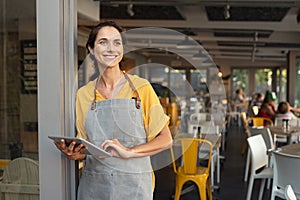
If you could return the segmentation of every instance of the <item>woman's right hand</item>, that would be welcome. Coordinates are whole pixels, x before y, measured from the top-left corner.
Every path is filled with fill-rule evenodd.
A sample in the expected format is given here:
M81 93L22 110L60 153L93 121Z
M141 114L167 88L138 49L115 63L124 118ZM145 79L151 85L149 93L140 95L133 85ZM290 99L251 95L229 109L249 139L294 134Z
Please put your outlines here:
M86 155L82 153L86 149L83 144L76 145L76 141L72 141L68 147L63 139L62 138L61 142L54 142L54 143L59 150L69 159L72 160L82 160L86 158Z

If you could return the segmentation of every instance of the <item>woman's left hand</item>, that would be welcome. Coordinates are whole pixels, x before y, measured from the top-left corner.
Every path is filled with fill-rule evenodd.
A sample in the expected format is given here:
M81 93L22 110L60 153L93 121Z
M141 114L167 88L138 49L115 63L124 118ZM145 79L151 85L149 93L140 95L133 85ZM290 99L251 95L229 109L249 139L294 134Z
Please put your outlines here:
M110 149L107 151L115 157L128 158L134 157L134 153L131 150L131 149L124 146L116 139L112 139L114 140L106 140L102 143L101 148L105 150Z

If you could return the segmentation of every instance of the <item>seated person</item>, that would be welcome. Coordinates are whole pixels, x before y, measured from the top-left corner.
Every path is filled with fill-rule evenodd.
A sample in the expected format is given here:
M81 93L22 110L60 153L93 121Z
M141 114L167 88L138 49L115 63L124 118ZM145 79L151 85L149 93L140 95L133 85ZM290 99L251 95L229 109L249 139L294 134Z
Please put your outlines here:
M257 115L260 107L262 104L264 99L264 95L261 93L255 93L255 94L249 104L251 106L248 106L248 115L249 117L253 117Z
M300 116L300 108L298 108L290 106L290 110L298 119Z
M275 116L276 118L291 119L296 119L297 117L291 112L293 108L290 105L287 101L283 101L279 103L278 106L277 112Z
M237 89L235 93L236 93L236 95L234 99L234 102L237 103L245 103L246 101L245 95L244 94L243 89L239 88L241 89Z
M261 106L262 104L264 99L264 95L261 93L256 93L254 98L251 102L251 106Z
M292 112L300 113L300 109L299 108L295 108L291 106L290 105L287 101L283 101L278 104L277 112L275 116L275 121L279 119L279 120L284 119L293 120L289 122L291 126L297 126L297 116ZM286 141L279 141L278 143L277 141L277 146L279 146L286 145ZM298 142L298 136L294 137L292 136L291 140L293 141L291 142ZM294 121L295 119L296 121ZM278 138L277 139L278 141Z
M237 89L235 93L236 93L236 95L233 100L233 107L234 111L241 112L246 112L246 107L245 102L246 104L246 99L244 94L243 89L239 88L241 89Z
M271 98L265 98L263 103L260 108L257 115L255 116L258 117L263 117L268 118L274 120L276 112L276 107L275 100L274 100Z

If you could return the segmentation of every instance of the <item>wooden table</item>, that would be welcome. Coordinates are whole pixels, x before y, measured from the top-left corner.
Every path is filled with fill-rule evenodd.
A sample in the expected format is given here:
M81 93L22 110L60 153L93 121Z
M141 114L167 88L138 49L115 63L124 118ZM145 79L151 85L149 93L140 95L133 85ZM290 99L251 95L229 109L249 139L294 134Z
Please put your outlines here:
M281 126L268 126L268 127L270 130L274 138L276 134L277 135L286 136L287 138L287 143L290 144L291 144L291 137L294 136L300 136L300 128L299 126L291 127L287 130L285 129Z
M280 152L287 154L298 156L300 156L300 143L295 143L297 144L293 144L282 146L280 149L279 147Z

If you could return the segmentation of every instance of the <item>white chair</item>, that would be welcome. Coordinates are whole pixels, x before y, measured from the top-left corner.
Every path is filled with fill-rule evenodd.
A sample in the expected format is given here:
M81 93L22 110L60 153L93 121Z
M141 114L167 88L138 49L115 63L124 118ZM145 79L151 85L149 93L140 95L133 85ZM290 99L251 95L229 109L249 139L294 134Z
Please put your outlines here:
M219 126L220 127L220 131L222 135L222 151L225 151L226 134L227 128L226 130L227 123L226 114L223 112L220 112L216 113L212 113L211 115L211 119L214 123L214 124Z
M272 178L273 176L273 169L268 167L268 161L267 148L265 144L265 142L262 135L260 134L258 135L252 136L247 139L251 153L251 164L252 162L251 169L251 173L249 183L248 182L247 200L251 200L251 196L254 182L255 179L261 179L261 185L259 195L259 200L261 200L263 196L264 189L265 183L265 179ZM262 169L259 172L258 169Z
M297 198L292 187L290 186L292 185L287 185L285 188L285 198L288 200L297 200Z
M282 153L279 151L275 151L275 149L272 153L274 157L274 174L272 191L271 200L274 200L276 196L281 198L285 198L285 189L287 185L292 185L297 199L300 199L300 175L299 171L300 167L300 157Z
M274 148L274 144L271 132L270 132L269 128L265 127L248 127L249 132L250 136L261 135L262 135L266 146L268 150ZM247 182L249 173L250 161L250 149L248 149L247 156L246 160L245 169L244 181ZM269 161L269 167L272 167L271 160L270 158ZM269 183L268 186L269 188Z
M228 117L228 124L231 125L232 123L232 118L236 119L239 127L242 125L241 116L241 112L230 111L227 113Z
M10 199L12 200L16 199L29 200L39 200L40 195L39 194L39 166L37 162L31 159L22 157L21 158L17 158L11 161L4 170L3 179L0 183L0 199L4 199L6 200Z
M219 142L217 139L219 137L215 137L216 139L216 141L214 141L208 140L211 141L214 147L213 149L211 166L211 172L210 170L211 176L211 181L212 189L214 189L214 177L215 167L217 167L217 183L220 183L220 146L216 145L215 144ZM201 125L201 133L206 134L206 137L210 137L208 136L211 135L220 136L221 133L220 132L219 126L211 126ZM200 153L199 155L201 155Z
M275 118L274 123L275 126L281 126L283 123L283 119L286 119L284 118ZM298 126L298 119L297 118L293 119L295 118L291 119L287 119L289 120L289 125L292 126Z

